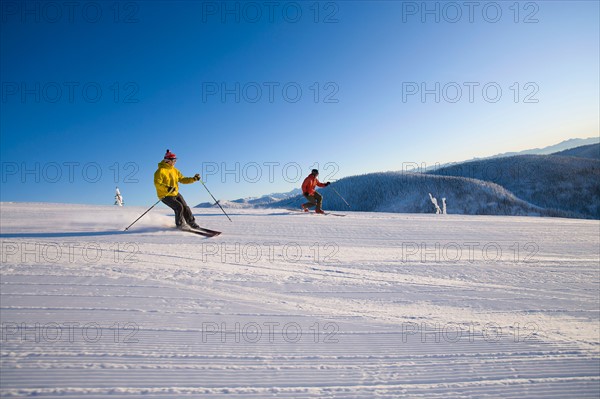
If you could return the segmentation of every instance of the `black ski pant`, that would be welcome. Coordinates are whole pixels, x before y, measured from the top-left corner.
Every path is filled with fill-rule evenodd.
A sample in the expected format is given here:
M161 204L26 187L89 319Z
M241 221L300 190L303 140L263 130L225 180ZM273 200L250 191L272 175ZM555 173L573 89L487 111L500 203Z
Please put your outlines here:
M314 194L310 195L304 195L304 197L309 201L303 205L306 206L304 207L309 208L316 206L317 211L321 210L322 199L323 199L322 195L315 191Z
M191 210L180 193L176 196L168 196L162 199L162 202L174 210L175 214L176 225L179 227L186 223L189 225L195 223L195 219Z

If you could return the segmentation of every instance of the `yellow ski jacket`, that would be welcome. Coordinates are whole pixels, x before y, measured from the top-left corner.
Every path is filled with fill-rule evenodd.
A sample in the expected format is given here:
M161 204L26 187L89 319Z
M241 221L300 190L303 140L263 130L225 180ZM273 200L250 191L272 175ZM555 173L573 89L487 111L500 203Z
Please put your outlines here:
M173 166L162 161L158 164L158 168L154 175L154 184L159 198L162 198L166 196L178 196L178 183L187 184L194 183L195 179L192 177L184 177L180 171ZM169 192L167 187L174 187L174 191Z

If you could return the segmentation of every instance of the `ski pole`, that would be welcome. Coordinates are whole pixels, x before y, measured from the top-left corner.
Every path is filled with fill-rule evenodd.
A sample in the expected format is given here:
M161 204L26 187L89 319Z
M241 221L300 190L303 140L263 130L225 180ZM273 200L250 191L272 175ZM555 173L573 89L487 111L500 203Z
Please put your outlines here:
M337 190L334 189L336 188L331 187L331 188L343 201L350 209L351 207L349 203L348 205L348 202L341 196Z
M126 228L123 230L126 231L132 226L146 214L152 209L160 202L166 197L162 197L164 198L161 198L153 205L140 216L132 223Z
M212 194L209 190L204 182L201 179L199 180L207 191L211 196L215 202L219 207L228 219L232 222L231 218L229 217L220 204Z

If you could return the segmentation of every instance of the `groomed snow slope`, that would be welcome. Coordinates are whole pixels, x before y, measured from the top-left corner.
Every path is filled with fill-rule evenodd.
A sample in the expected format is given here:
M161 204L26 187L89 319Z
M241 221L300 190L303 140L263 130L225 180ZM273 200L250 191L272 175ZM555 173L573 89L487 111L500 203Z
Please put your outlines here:
M274 210L231 210L232 224L217 210L194 210L200 225L225 232L221 236L209 239L171 229L173 215L165 207L153 210L128 232L121 231L145 209L74 205L1 203L1 350L0 397L33 396L47 398L81 397L218 398L484 398L596 398L600 395L599 314L600 289L599 262L600 221L547 218L355 213L340 217Z

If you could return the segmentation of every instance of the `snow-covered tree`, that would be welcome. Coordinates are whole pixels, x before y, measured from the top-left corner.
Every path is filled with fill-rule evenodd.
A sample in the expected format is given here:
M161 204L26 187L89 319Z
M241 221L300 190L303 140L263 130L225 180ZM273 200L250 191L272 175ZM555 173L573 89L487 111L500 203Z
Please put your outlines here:
M118 187L116 187L115 201L114 205L119 206L123 206L124 202Z
M433 194L429 193L429 197L435 208L436 214L438 214L442 213L442 212L439 206L436 198L431 195Z

